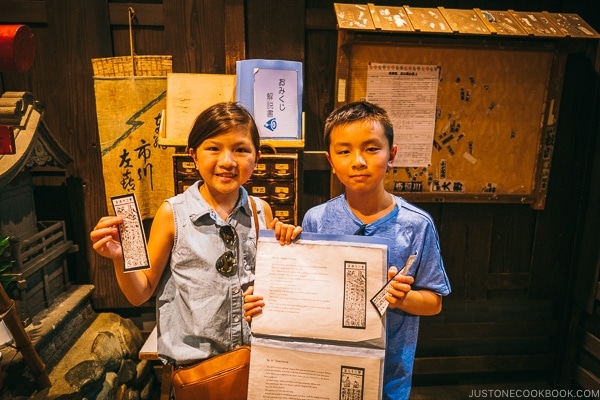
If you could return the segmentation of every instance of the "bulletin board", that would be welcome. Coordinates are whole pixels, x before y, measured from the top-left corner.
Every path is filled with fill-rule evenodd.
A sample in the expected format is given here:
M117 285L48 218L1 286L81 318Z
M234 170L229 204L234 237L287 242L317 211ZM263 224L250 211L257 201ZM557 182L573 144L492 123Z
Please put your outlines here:
M335 3L338 22L338 44L336 68L336 107L373 96L373 76L369 74L369 68L397 68L404 71L421 68L438 69L437 97L432 108L431 156L426 163L419 165L397 165L390 169L385 180L386 189L411 201L529 203L534 209L542 209L545 202L565 66L568 52L582 50L579 39L598 39L600 35L576 15L506 11L458 10L439 8L417 8ZM402 120L402 115L393 115L394 121ZM397 101L410 101L405 95Z
M367 70L370 63L389 63L440 66L435 127L430 166L425 167L397 166L388 172L385 189L408 197L426 193L438 201L464 200L468 197L496 197L504 195L518 196L515 201L533 202L539 157L543 147L541 131L545 123L546 102L554 55L554 50L540 49L532 50L518 49L422 47L370 43L352 45L345 100L349 102L366 98Z

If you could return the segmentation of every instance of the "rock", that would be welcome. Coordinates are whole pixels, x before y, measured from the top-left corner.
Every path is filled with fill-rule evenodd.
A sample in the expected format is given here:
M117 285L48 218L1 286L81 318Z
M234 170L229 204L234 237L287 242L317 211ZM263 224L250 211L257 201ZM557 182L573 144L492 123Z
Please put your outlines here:
M147 400L151 397L154 383L155 380L153 376L150 376L150 379L146 380L146 384L144 386L140 391L140 399L143 400Z
M123 358L123 348L120 340L115 333L109 331L99 332L91 347L91 352L94 357L106 365L106 370L113 371L117 371L121 365L121 361Z
M85 360L72 367L65 375L65 380L78 392L86 392L88 391L87 387L91 387L96 386L96 382L104 379L105 368L103 363L96 360Z
M100 392L97 396L95 400L111 400L115 399L115 397L118 387L118 377L116 373L112 372L107 372L105 380L103 386Z
M153 381L153 374L149 374L147 370L152 370L148 362L138 362L137 350L141 347L141 334L139 330L132 322L112 313L100 313L69 351L52 370L49 374L52 384L47 396L47 400L88 399L126 399L135 400L140 398L140 389L148 387L148 381ZM147 382L141 379L140 375L146 375ZM121 384L121 379L128 384ZM77 387L81 388L82 392L78 392ZM86 370L89 376L83 375Z
M153 372L153 368L151 363L147 360L141 360L136 366L136 378L134 382L132 382L132 386L140 387L143 383L147 381L149 376L150 372Z
M137 361L139 350L143 344L143 339L142 335L140 331L135 324L131 320L127 319L121 319L121 323L118 330L119 336L121 340L122 346L124 353L124 357L127 358L136 359Z
M137 374L136 364L133 360L129 359L123 359L121 363L121 367L119 369L118 375L119 383L124 384L130 384L136 378Z

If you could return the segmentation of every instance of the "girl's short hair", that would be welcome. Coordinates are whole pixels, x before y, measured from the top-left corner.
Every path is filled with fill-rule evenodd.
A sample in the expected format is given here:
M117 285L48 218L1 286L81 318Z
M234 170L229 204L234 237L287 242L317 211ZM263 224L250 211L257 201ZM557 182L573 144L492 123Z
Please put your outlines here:
M329 149L331 133L335 127L359 121L372 121L380 123L384 129L384 133L389 142L390 149L392 148L394 132L392 123L385 109L373 103L365 101L356 101L344 105L333 111L327 118L325 122L324 133L324 139L327 151Z
M191 129L188 139L188 149L195 149L204 141L231 129L246 128L250 134L253 145L257 153L260 149L260 135L254 119L248 110L240 104L236 102L221 102L211 106L198 115Z

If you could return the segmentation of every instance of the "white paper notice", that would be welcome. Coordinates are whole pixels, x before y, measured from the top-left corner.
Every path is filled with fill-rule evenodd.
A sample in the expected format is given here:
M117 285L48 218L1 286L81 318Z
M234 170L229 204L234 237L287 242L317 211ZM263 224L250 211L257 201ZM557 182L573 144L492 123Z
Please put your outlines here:
M248 400L288 400L292 399L349 400L381 399L385 348L385 319L380 316L369 300L386 281L388 241L374 237L304 233L293 244L281 246L271 231L260 231L257 250L254 294L263 296L265 303L262 313L254 317L251 324L253 334L248 395Z
M369 349L364 351L359 348L299 342L283 343L279 341L260 338L254 338L252 343L248 400L279 400L302 399L337 400L361 400L380 399L383 374L384 349Z
M369 301L387 280L387 245L373 243L322 241L314 240L306 241L301 238L292 244L283 246L273 238L261 236L258 242L254 293L264 297L265 305L263 312L252 320L252 334L351 342L369 342L383 345L385 339L384 324L377 310Z
M435 129L436 108L440 66L434 65L422 65L370 63L368 67L367 80L367 100L376 104L386 109L392 121L394 128L394 142L399 148L393 165L397 167L425 167L430 165Z
M254 116L262 139L271 138L281 138L295 135L298 130L298 72L294 70L288 70L268 69L263 68L256 69L254 79Z

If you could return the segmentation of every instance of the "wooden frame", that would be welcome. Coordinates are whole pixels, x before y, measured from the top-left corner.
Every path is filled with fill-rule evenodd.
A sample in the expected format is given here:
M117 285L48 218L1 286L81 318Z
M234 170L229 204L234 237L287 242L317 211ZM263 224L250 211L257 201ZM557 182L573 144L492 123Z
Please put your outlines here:
M388 173L385 183L386 189L411 201L426 202L487 202L531 204L533 209L543 209L547 191L567 54L582 41L571 41L559 27L550 40L548 30L531 40L523 27L518 35L513 33L499 34L480 10L414 9L407 7L381 7L370 5L342 5L335 3L338 22L338 44L336 68L336 108L346 103L369 98L368 86L372 80L367 71L374 62L379 66L428 66L440 68L431 158L427 165L394 167ZM379 15L404 15L407 21L402 30L383 29L386 25ZM353 24L350 19L371 14L372 20ZM415 17L418 12L432 17L437 25ZM342 191L338 181L332 180L332 196ZM545 21L551 25L552 18L545 12ZM521 14L510 12L516 22ZM401 117L392 110L388 110L392 117ZM590 36L596 38L600 36L594 31ZM586 22L573 17L579 24ZM348 12L354 7L360 12Z

